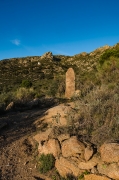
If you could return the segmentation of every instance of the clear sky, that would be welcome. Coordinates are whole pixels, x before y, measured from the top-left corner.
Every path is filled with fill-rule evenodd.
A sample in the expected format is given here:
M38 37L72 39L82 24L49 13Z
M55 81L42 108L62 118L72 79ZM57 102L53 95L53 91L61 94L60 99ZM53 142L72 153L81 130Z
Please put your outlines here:
M54 54L72 55L77 54L81 52L90 52L101 46L103 46L107 44L111 46L119 42L119 0L0 0L0 60L2 59L16 57L35 56L39 56L43 54L48 51L50 51Z

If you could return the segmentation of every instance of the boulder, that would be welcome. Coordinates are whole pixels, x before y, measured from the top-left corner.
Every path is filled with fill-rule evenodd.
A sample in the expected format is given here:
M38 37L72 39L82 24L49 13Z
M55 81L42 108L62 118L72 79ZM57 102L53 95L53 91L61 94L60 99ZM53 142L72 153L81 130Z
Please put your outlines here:
M42 143L44 142L39 143L39 147L38 148L39 154L54 154L52 155L56 158L59 157L60 153L61 153L60 146L58 140L52 139L51 138L48 142Z
M92 156L94 152L93 149L93 147L92 146L88 145L85 149L84 153L84 157L87 162Z
M112 180L110 178L103 176L101 176L93 174L87 174L89 175L84 175L84 180Z
M62 134L58 136L57 139L59 140L60 144L64 141L70 138L70 135L68 134Z
M84 151L85 147L83 143L79 141L78 141L76 136L73 136L67 140L65 140L62 144L62 153L63 157L64 157L79 156L83 158L84 156Z
M39 143L42 141L44 141L48 140L48 137L52 130L52 128L48 128L47 131L43 132L40 132L34 136L33 135L33 139Z
M117 163L107 164L103 163L99 163L97 167L99 173L107 176L110 178L114 179L119 180L119 165L118 167Z
M67 117L69 113L70 111L71 113L72 108L70 106L66 106L62 104L59 105L52 108L48 109L43 117L39 119L39 121L43 121L49 124L53 124L51 125L56 126L58 125L59 126L63 126L67 125Z
M82 169L89 170L93 168L98 164L99 160L99 158L95 157L92 158L92 159L86 162L80 162L78 165L79 169Z
M78 168L77 165L78 164L73 163L75 162L70 159L71 160L69 160L65 158L61 157L60 158L56 160L55 165L55 166L59 173L62 177L66 177L68 173L69 174L74 174L72 175L77 176L83 172L83 171Z
M66 73L66 86L65 93L65 97L69 99L74 95L75 91L75 74L73 69L71 68L69 68Z
M14 102L12 102L6 107L6 111L9 111L13 110L14 106Z
M100 148L101 157L102 161L109 163L116 162L118 162L119 160L119 144L117 143L104 143Z

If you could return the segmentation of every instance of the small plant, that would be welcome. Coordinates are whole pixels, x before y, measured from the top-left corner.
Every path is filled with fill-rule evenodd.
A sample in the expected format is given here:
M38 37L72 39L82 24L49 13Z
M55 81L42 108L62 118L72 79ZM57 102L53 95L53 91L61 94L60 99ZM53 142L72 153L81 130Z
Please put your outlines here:
M86 175L90 174L90 172L86 170L86 171L81 174L78 178L78 180L80 180L84 179L84 175Z
M45 173L49 171L53 168L55 163L55 159L53 155L51 154L46 154L48 155L42 154L41 155L38 160L38 168L41 173Z
M21 86L25 88L30 88L32 86L32 82L28 80L22 80Z

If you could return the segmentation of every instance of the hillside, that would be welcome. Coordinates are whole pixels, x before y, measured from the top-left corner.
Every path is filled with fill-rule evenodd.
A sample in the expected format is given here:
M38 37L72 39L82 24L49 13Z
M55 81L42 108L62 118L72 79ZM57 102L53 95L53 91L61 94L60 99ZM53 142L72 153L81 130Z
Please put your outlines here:
M115 153L114 155L115 161L112 163L112 158L106 157L106 162L102 152L101 157L103 161L100 167L100 157L98 149L101 146L104 151L106 145L106 147L112 154L113 150L117 153L119 133L119 51L119 43L112 47L107 46L101 47L90 53L83 53L73 56L53 55L50 51L41 56L18 58L14 58L0 61L0 141L2 145L0 149L1 157L1 163L0 178L4 180L8 179L12 180L16 178L19 180L24 178L29 179L47 179L46 176L56 180L70 180L61 177L57 172L55 168L59 169L60 175L64 175L62 168L62 162L69 162L68 160L72 161L71 168L75 167L72 165L79 163L80 167L77 173L74 169L74 177L69 178L77 180L84 179L85 174L95 174L102 180L101 175L106 175L105 179L118 179L119 175L112 174L108 173L113 169L119 173L118 166L119 161ZM47 166L40 167L39 157L37 152L39 146L39 153L44 152L58 152L53 149L47 147L56 147L56 142L58 142L59 153L56 157L58 163L52 171L45 173ZM80 94L72 96L71 99L65 99L65 74L69 67L73 67L76 77L76 90L80 90ZM71 141L71 143L76 142L76 144L80 142L81 152L74 148L74 156L71 158L72 145L68 145L71 150L67 149L61 155L61 151L65 146L64 144ZM94 155L88 154L90 158L83 157L85 150ZM45 175L39 175L36 169L37 167L41 168L40 171L44 172ZM95 160L95 155L98 156L98 162L93 162L92 157L93 155ZM6 108L11 101L13 105L10 109ZM35 136L37 143L34 145L33 139ZM3 165L9 161L10 165ZM21 177L18 175L21 171ZM78 179L76 174L80 175ZM30 105L35 102L34 106ZM112 145L107 143L113 142ZM67 152L68 151L69 155L67 158ZM85 164L85 168L81 166ZM105 167L108 167L107 172ZM104 142L107 144L103 146ZM77 157L79 158L77 163ZM24 168L22 168L24 162ZM70 169L68 164L68 170ZM88 151L91 147L92 149Z
M8 59L0 61L0 91L1 95L5 93L9 94L6 98L6 102L7 102L11 101L13 96L14 95L9 92L14 92L19 88L21 87L22 83L22 81L28 80L32 85L36 97L39 97L43 95L54 96L63 96L65 89L65 73L69 67L73 67L74 70L76 74L76 89L85 89L84 87L84 83L85 81L89 81L93 82L98 81L95 76L101 55L108 49L110 49L114 47L105 46L97 49L93 52L89 53L82 53L71 57L67 56L59 55L53 55L49 52L42 56L29 57ZM1 98L1 103L2 101L2 96ZM10 100L9 99L10 96Z

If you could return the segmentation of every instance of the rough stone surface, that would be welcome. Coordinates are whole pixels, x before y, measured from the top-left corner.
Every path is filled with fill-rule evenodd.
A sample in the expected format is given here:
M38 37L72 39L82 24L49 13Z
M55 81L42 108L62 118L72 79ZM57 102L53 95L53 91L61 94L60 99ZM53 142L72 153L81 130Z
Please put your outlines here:
M64 141L70 138L70 135L68 134L62 134L57 137L57 138L60 142L60 144Z
M84 175L84 180L110 180L110 178L102 176L91 174L87 175Z
M97 168L99 173L102 174L103 174L109 177L110 178L114 179L119 180L119 165L118 167L117 163L107 164L102 163L98 164Z
M43 58L49 59L53 59L53 55L52 52L46 52L45 54L41 56L41 59L45 59Z
M47 123L50 124L50 123L55 126L59 125L57 126L67 125L67 117L69 112L71 112L72 108L70 106L66 106L62 104L59 105L54 107L49 109L49 110L46 111L45 115L41 118L38 120L42 121L42 120Z
M117 143L108 143L106 144L107 143L103 144L100 148L101 157L102 161L109 163L116 162L118 162L119 160L119 144Z
M42 141L44 141L48 140L48 137L52 130L50 127L49 129L46 129L48 130L44 132L40 132L33 137L33 139L39 143Z
M93 147L91 146L87 146L85 149L84 153L84 157L87 162L92 156L93 154Z
M70 67L66 73L66 84L65 97L70 99L74 94L75 92L75 74L73 69L71 68Z
M76 136L72 136L71 138L67 140L62 143L62 153L63 157L64 157L79 156L83 158L84 156L84 151L85 147L83 143L79 141L78 141Z
M47 142L45 142L42 146L42 142L40 143L39 144L38 150L40 154L53 154L55 158L56 157L57 159L57 156L58 158L61 152L60 147L58 140L52 139L51 139Z
M57 159L55 165L55 166L62 177L66 177L67 174L74 174L72 175L77 176L83 172L83 171L78 168L77 165L78 164L76 164L70 160L65 159L67 158L60 157L60 159Z
M9 111L13 110L14 106L14 102L12 102L6 107L6 111Z
M99 160L97 157L93 157L92 159L86 162L80 162L78 165L79 169L84 169L89 170L93 168L98 164Z

